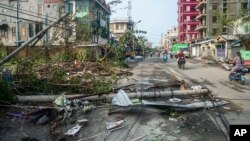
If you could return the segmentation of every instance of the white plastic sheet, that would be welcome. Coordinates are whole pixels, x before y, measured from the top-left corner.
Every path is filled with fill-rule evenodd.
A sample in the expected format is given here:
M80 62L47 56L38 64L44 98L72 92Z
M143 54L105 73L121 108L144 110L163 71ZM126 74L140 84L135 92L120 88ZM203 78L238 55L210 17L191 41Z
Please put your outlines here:
M81 127L78 123L77 125L70 129L65 133L63 134L67 135L71 135L74 136L78 131L79 133L79 129L80 130L82 126Z

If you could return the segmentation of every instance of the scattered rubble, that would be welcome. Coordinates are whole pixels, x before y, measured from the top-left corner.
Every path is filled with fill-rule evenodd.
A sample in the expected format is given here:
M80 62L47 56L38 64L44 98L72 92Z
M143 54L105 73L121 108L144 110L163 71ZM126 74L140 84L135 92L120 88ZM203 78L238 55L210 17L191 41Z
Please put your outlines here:
M106 127L108 130L120 127L124 125L125 123L125 121L123 120L118 120L120 121L110 122L106 122Z

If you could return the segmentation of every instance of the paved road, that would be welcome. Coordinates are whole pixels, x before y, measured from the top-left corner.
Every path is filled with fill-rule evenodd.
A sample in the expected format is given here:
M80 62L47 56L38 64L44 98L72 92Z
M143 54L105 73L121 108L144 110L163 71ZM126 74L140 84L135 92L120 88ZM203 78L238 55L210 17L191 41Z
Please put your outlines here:
M212 89L212 94L216 96L217 97L223 98L226 100L230 101L234 106L234 111L232 107L232 109L225 113L225 115L230 125L231 124L250 124L250 119L249 121L250 113L250 76L248 73L246 76L246 83L245 85L241 85L237 82L233 81L229 81L228 78L229 71L224 69L218 65L213 64L213 65L204 64L198 61L190 59L188 59L186 65L186 69L184 70L178 70L180 73L188 76L207 86L211 91ZM170 61L167 65L172 68L176 69L176 60L170 60Z
M176 68L176 59L168 60L171 61L167 63L163 63L160 58L156 57L149 57L138 63L131 71L134 75L128 79L124 79L120 81L121 85L124 85L132 83L136 83L140 82L142 84L141 88L146 88L148 83L153 81L157 82L162 81L169 81L172 79L186 79L189 74L185 74L189 71L193 71L195 70L199 72L200 66L210 69L210 66L203 65L193 61L193 63L187 63L187 70L180 70ZM213 114L213 109L212 111L208 110L208 111L199 113L193 112L185 114L181 116L191 120L190 125L196 129L181 128L179 133L172 135L176 139L188 141L195 140L216 140L221 141L226 139L220 131L215 127L214 123L210 120L209 116L211 116L210 113ZM169 129L178 127L181 122L181 118L178 118L178 124L172 124L168 120L164 118L160 115L154 115L152 119L150 119L147 123L142 125L136 122L136 130L141 132L136 133L136 137L139 137L146 133L150 130L155 132L150 133L151 138L153 134L164 135L168 137L168 132L162 132L162 130L158 130L156 125L168 125ZM129 122L130 128L133 124L133 119L124 119ZM132 134L128 135L128 140L132 139L131 135ZM197 137L196 128L198 132L201 131ZM210 84L208 80L205 83ZM196 76L191 78L196 79ZM209 130L204 132L203 130ZM136 117L131 116L134 118ZM211 67L214 68L216 67ZM200 122L203 121L205 122Z

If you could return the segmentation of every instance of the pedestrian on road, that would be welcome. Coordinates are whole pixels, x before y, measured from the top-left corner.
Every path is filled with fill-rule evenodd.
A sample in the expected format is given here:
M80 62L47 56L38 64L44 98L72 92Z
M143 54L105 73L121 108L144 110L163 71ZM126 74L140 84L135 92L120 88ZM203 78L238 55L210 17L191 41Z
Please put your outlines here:
M232 63L234 66L231 71L231 73L235 73L236 71L242 67L243 67L243 58L241 56L240 52L237 52L236 54L237 56L233 59Z

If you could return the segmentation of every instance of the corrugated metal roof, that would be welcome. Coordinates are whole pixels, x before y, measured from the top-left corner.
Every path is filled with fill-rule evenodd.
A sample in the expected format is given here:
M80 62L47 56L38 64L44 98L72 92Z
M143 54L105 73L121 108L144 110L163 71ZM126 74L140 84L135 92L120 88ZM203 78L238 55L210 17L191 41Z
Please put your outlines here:
M112 104L117 106L121 106L124 107L133 105L132 101L131 101L124 90L119 90L117 95L112 99Z
M208 43L213 41L213 39L208 39L210 40L206 40L196 43L195 44L195 45L199 45Z

